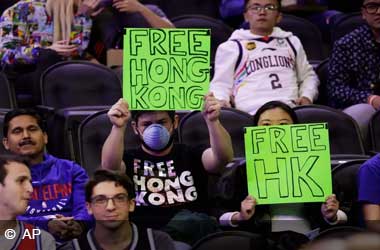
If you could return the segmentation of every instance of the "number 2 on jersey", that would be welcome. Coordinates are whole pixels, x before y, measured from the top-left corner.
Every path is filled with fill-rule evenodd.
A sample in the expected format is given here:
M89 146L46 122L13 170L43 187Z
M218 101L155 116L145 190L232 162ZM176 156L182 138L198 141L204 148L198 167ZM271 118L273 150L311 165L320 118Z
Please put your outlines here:
M272 89L275 89L282 88L282 86L280 82L279 84L280 79L279 81L279 77L278 75L273 73L274 74L270 74L269 76L271 79L271 83Z

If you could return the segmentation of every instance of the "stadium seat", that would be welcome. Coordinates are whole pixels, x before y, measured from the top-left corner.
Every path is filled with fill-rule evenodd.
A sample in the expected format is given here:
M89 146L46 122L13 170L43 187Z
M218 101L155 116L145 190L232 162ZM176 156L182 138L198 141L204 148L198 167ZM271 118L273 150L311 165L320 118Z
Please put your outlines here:
M372 150L377 153L380 153L380 111L377 111L372 117L369 124L369 130L371 141L372 146Z
M327 98L328 100L326 85L327 87L328 73L329 59L326 59L319 64L318 65L315 71L320 81L319 89L318 87L319 93L318 98L315 103L318 104L323 105L327 105Z
M170 19L177 28L207 28L211 29L211 62L214 61L216 50L219 45L220 44L228 39L233 31L232 28L227 25L220 20L205 16L201 15L184 15L180 16Z
M348 237L354 234L366 232L365 231L363 228L351 226L337 226L325 230L321 232L320 233L317 237L312 240L315 241L320 240L335 239L343 239Z
M361 226L361 205L357 202L358 198L357 197L358 193L357 174L362 164L367 160L362 159L360 160L354 160L343 163L336 166L332 169L333 191L337 196L340 203L340 208L347 213L348 219L348 225L357 226Z
M122 95L121 82L116 73L107 67L85 61L67 61L58 63L50 67L42 74L40 84L41 88L42 104L40 108L46 116L49 140L48 151L52 154L64 158L71 158L75 157L69 152L73 147L70 143L69 131L64 130L69 127L67 120L71 110L78 112L79 110L88 111L87 114L93 113L94 111L104 109L104 106L109 106L114 104ZM83 114L82 119L87 116Z
M0 71L0 108L4 109L8 109L15 108L16 106L16 101L15 92L13 86L8 80L4 73L1 73Z
M211 250L215 249L232 250L265 250L269 247L267 242L264 236L247 232L239 231L223 231L225 232L220 232L209 235L203 238L197 242L193 245L192 250Z
M365 152L358 126L354 120L348 115L339 110L334 109L323 105L305 105L295 107L294 109L299 119L299 123L312 123L327 122L329 130L330 150L333 166L345 160L358 159L367 159L370 157L365 154Z
M357 12L353 13L346 13L338 15L334 20L334 22L333 26L331 30L331 37L332 45L338 40L345 35L349 33L358 27L366 23L362 16L360 12Z
M244 127L252 126L253 122L252 116L242 111L231 108L222 108L220 116L220 120L223 125L229 133L231 137L233 145L234 153L235 157L244 157L245 153L244 148ZM179 135L179 141L182 143L193 146L200 145L209 145L209 136L207 127L206 123L203 118L202 113L198 111L194 111L181 119L178 131Z
M5 114L9 111L11 110L9 109L0 109L0 154L7 154L8 152L4 147L2 142L3 138L3 132L4 118Z

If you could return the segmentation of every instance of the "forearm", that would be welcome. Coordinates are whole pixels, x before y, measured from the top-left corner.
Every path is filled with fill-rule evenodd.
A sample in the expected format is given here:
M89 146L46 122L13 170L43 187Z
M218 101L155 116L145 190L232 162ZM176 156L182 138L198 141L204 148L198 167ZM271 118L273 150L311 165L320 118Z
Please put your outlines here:
M102 155L101 160L102 168L112 170L120 170L124 149L124 143L125 127L121 127L121 128L114 126L113 126L110 133L105 142L102 149Z
M218 120L211 122L207 122L208 129L210 137L210 143L213 154L217 165L222 166L226 164L231 161L232 161L233 157L233 150L232 145L231 138L229 134L221 124L219 120Z
M139 12L153 28L175 28L175 27L168 19L164 18L161 17L157 15L152 11L148 8L146 6L142 5Z

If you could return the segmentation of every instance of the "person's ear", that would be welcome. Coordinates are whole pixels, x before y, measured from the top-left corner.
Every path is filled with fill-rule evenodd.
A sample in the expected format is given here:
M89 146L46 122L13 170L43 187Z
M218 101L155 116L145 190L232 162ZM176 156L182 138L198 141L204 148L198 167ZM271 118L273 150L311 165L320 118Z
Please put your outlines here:
M129 212L134 212L135 208L135 199L131 199L130 201L129 199Z
M92 205L88 202L86 202L86 209L87 207L88 214L92 215L93 213L91 206Z
M173 127L175 129L177 129L179 124L179 117L177 114L174 116Z
M135 121L131 121L131 125L135 134L138 135L139 135L137 128L137 123Z
M4 137L2 143L3 141L3 145L6 150L9 150L9 146L7 137Z
M279 13L276 20L276 24L280 23L283 17L282 13Z

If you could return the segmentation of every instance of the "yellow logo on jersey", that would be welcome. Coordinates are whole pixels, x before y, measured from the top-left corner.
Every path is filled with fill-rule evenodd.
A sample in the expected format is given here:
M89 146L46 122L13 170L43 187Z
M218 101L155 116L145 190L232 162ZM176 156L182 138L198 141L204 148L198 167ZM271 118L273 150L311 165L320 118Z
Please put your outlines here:
M257 47L256 46L255 42L248 42L246 45L246 49L249 50L253 50Z

